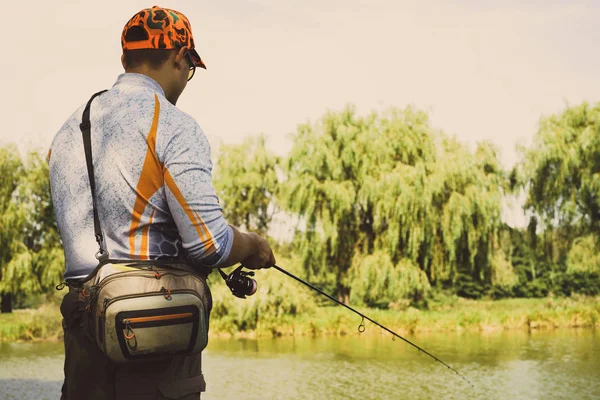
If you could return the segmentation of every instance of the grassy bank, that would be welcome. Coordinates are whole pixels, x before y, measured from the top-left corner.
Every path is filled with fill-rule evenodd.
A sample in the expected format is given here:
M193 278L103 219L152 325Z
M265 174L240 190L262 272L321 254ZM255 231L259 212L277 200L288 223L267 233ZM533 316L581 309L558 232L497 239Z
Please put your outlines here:
M493 301L457 299L454 303L433 304L426 311L409 307L401 311L360 308L359 311L400 334L415 334L429 332L494 331L518 329L524 330L587 327L600 327L600 297L576 297L572 298L510 299ZM262 318L258 320L256 329L241 332L225 320L217 320L210 323L214 335L258 337L281 336L313 336L357 334L357 328L361 321L360 317L341 307L319 307L313 313L277 319ZM372 323L365 321L366 334L387 334Z
M570 298L512 299L493 301L480 300L476 301L456 298L437 303L430 303L427 310L421 310L409 307L403 310L381 310L360 308L360 311L400 334L434 332L493 331L516 329L547 329L577 327L600 327L600 297L572 297ZM279 317L255 315L256 323L251 326L237 318L211 318L211 337L222 337L318 336L356 334L361 318L341 307L317 307L313 311L294 316L286 315ZM17 341L58 340L62 339L61 317L57 305L48 304L34 310L17 310L11 314L0 314L0 341ZM388 334L367 321L365 334Z
M48 304L36 309L15 310L9 314L0 314L0 342L15 341L36 341L45 340L56 341L61 340L63 335L61 322L62 318L59 310L59 306L54 304Z

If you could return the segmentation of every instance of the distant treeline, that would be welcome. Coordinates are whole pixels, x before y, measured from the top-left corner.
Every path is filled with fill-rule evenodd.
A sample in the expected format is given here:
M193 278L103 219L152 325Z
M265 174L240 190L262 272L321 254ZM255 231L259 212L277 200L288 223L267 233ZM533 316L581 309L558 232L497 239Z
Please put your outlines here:
M419 305L438 292L470 298L537 297L578 294L597 295L600 291L600 105L582 104L541 120L532 147L519 149L521 160L509 171L500 164L497 149L489 142L480 142L473 153L455 138L432 128L427 114L411 107L358 116L351 105L339 112L328 112L317 122L299 125L293 139L293 148L286 158L277 157L266 150L264 136L250 138L240 145L223 146L219 151L213 180L229 223L268 235L274 214L283 213L294 227L294 240L281 244L272 239L278 254L295 261L292 270L349 303L386 308L408 303ZM62 279L63 257L53 217L46 162L36 153L30 153L23 162L14 146L0 147L0 289L3 311L10 311L10 305L27 306L28 299L50 291ZM526 198L523 212L531 216L525 229L510 228L501 218L504 204L523 193ZM291 301L287 313L294 314L299 303Z

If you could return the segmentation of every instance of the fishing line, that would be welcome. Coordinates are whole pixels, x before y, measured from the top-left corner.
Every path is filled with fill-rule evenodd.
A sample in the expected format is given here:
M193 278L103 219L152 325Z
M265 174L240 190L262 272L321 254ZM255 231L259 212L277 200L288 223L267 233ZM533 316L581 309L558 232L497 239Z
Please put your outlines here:
M305 285L330 299L331 300L357 314L362 317L361 323L358 328L358 330L361 334L365 330L364 321L365 319L373 323L393 335L393 340L397 337L440 363L452 371L468 383L474 388L474 386L468 379L446 363L430 353L386 327L351 307L343 303L320 289L285 270L275 265L271 266L286 275Z

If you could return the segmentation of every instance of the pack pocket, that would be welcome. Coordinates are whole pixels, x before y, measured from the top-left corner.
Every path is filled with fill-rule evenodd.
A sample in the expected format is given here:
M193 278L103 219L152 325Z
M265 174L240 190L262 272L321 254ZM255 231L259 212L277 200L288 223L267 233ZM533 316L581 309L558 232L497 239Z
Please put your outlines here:
M108 301L98 322L99 331L97 336L104 351L111 360L118 363L130 361L149 361L178 355L199 353L207 346L207 320L205 314L205 308L200 298L191 290L177 290L167 293L163 291L134 296L123 296Z

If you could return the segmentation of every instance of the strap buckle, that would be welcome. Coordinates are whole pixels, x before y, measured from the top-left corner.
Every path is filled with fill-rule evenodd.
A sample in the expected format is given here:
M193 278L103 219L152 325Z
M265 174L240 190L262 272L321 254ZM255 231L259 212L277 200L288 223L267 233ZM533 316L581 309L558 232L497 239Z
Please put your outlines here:
M95 255L96 259L100 261L104 261L108 259L109 255L108 251L104 249L103 242L103 238L101 234L96 234L95 236L98 244L99 248L98 252Z
M109 257L109 252L102 249L100 249L95 255L96 259L101 262L106 261Z
M87 121L83 121L80 125L80 129L83 131L91 129L91 123L88 119Z

